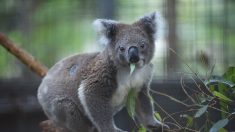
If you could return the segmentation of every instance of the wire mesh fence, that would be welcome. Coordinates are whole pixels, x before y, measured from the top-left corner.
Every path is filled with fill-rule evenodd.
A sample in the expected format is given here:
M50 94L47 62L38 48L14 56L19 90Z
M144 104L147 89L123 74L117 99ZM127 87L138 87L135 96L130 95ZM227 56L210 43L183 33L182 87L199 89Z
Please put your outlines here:
M164 29L167 35L156 42L156 53L154 61L156 66L155 71L157 77L161 78L169 76L176 77L182 73L192 72L187 69L185 63L192 67L193 71L204 76L213 66L215 74L219 74L230 65L234 65L235 61L235 46L234 42L235 34L235 28L233 24L235 20L234 12L235 2L231 0L161 0L157 1L153 0L138 1L132 0L128 1L120 0L99 0L93 1L89 0L83 1L66 1L62 0L54 1L10 0L12 1L2 0L0 6L0 14L1 24L0 29L23 48L29 51L33 55L49 67L62 58L71 54L86 52L96 51L100 49L95 41L96 37L91 25L93 20L97 18L102 18L119 20L123 22L130 23L147 13L158 11L165 17L166 26ZM21 77L30 74L18 61L0 47L0 65L1 69L0 74L2 78Z

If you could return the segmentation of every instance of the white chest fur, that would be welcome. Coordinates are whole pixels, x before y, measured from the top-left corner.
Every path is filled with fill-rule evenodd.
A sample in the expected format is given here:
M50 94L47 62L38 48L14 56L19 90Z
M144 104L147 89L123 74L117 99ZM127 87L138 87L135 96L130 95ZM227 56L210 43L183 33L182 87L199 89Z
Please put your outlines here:
M115 107L122 106L124 103L130 89L133 88L137 90L135 91L140 91L144 83L148 83L148 80L151 79L152 75L152 68L150 65L146 65L140 69L138 69L136 68L130 76L129 69L122 68L120 69L119 70L117 74L117 79L118 87L112 98L112 106Z

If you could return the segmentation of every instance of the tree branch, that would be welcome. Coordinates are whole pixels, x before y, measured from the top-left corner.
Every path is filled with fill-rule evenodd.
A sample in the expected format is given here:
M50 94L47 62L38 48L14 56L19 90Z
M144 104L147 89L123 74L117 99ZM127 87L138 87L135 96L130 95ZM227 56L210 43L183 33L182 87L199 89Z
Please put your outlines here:
M33 71L37 74L42 77L45 76L48 70L45 66L38 61L31 55L27 52L19 47L15 44L2 33L0 31L0 44L8 51L16 57L23 63L27 66Z
M0 31L0 45L1 45L8 51L16 57L23 63L28 67L34 72L38 75L42 77L45 76L48 70L45 66L38 61L30 54L24 50L19 47L15 44L2 33ZM48 120L44 121L43 120L40 124L40 126L42 130L42 132L59 132L59 128L58 130L53 124L52 121Z

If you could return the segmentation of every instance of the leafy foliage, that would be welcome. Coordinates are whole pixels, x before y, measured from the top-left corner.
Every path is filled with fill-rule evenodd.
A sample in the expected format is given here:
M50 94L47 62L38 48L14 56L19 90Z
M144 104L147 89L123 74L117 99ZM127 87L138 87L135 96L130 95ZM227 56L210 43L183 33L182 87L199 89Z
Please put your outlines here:
M138 132L147 132L147 130L141 123L140 129L139 127Z
M196 106L196 110L193 115L188 114L184 113L179 116L184 119L186 123L184 127L179 125L176 120L173 117L169 117L174 119L174 123L173 124L178 127L178 130L188 131L198 131L223 132L227 132L226 127L226 126L230 121L230 119L234 118L235 112L233 107L235 107L230 104L234 103L235 95L235 84L234 80L235 72L234 67L230 67L223 75L219 76L212 76L208 79L203 82L205 89L201 90L203 89L197 83L198 89L199 91L196 92L192 95L186 95L191 97L189 98L196 101L192 105L188 105L182 102L182 104L183 104L195 110ZM134 100L132 100L136 97L133 91L131 91L128 96L128 97L134 98L128 100L129 108L128 112L131 117L133 118L135 105ZM217 111L221 116L220 121L219 119L216 123L211 117L215 115L213 115L212 110ZM165 118L162 118L158 112L153 113L157 119L162 122L164 122ZM138 132L146 131L146 130L143 126L139 126ZM169 97L169 94L164 96L168 97L175 101L180 102L180 101L176 99L172 99L174 97ZM204 122L200 125L197 119L201 120L202 118ZM199 78L197 75L196 76Z
M227 101L231 101L231 102L233 101L221 93L216 91L211 92L213 93L213 95L223 100Z
M132 74L135 68L135 66L136 65L132 64L130 66L130 74Z
M225 73L223 75L224 78L229 81L233 82L233 88L235 85L234 86L235 80L235 67L229 67Z
M200 117L202 115L207 111L208 105L204 105L206 106L201 107L196 113L194 116L196 118Z
M134 88L131 88L131 89L128 94L126 103L126 107L129 115L132 119L134 119L135 113L136 101L137 93Z
M212 76L207 80L204 81L204 85L209 89L210 95L203 93L197 94L196 97L200 99L197 105L202 105L202 107L195 113L194 118L198 118L202 116L208 109L209 108L219 111L220 111L222 119L214 123L209 119L208 115L212 114L208 111L206 115L206 122L203 127L205 131L215 132L220 131L226 132L227 131L224 127L229 123L229 117L234 113L232 106L233 105L229 105L234 102L235 96L234 97L235 89L235 67L229 67L223 75L219 76ZM212 106L215 104L219 104L219 107ZM192 120L187 120L188 123L192 123Z
M135 112L136 104L137 93L136 90L133 88L132 87L128 94L126 104L127 111L130 117L135 121L135 120L136 110ZM147 132L147 129L142 125L144 124L141 124L137 127L139 127L138 130L138 132ZM133 131L135 131L134 129Z
M155 112L154 115L157 120L162 121L162 119L159 112Z
M220 120L213 125L210 130L210 132L217 132L222 128L228 124L229 120L227 118L225 119Z
M185 89L184 82L181 80L182 89L189 98L193 104L187 104L184 102L176 99L168 95L161 94L185 106L190 109L186 111L174 112L177 113L183 113L179 116L186 122L185 126L181 126L178 122L174 117L169 117L174 122L170 122L175 125L178 131L199 131L222 132L228 132L226 127L232 119L234 121L235 110L234 112L235 88L235 82L234 78L235 74L235 67L229 67L227 71L223 75L219 76L212 76L203 82L198 76L195 72L194 76L203 83L203 87L194 80L194 81L198 89L193 89L193 93L189 94ZM220 114L220 118L217 122L212 118L216 112ZM184 113L192 110L192 113ZM163 117L163 122L165 119Z

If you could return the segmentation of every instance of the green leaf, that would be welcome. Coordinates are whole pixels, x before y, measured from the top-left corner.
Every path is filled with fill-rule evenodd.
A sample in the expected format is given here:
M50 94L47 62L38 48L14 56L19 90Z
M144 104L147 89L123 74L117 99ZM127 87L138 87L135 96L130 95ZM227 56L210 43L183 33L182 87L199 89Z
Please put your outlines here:
M157 120L162 121L162 119L159 113L157 112L155 112L154 115Z
M196 118L200 117L202 115L207 111L208 105L206 105L204 106L199 109L198 110L194 116Z
M206 102L208 99L209 101L209 97L204 94L200 93L197 95L196 96L198 100L198 103L202 104Z
M219 101L220 108L219 106L220 110L224 111L229 112L229 109L228 102L223 101ZM221 116L221 118L226 118L227 117L227 113L224 112L220 112Z
M192 127L193 125L193 118L191 116L187 116L187 127Z
M187 123L186 126L188 127L192 127L193 125L193 117L190 116L186 114L184 114L180 116L187 119Z
M138 132L147 132L147 130L141 123L140 129L139 127Z
M231 81L228 79L218 76L212 76L210 79L205 81L204 84L207 86L216 84L220 83L218 84L223 84L230 87L234 87L235 85L235 83Z
M127 111L129 115L132 119L134 119L135 113L135 109L136 101L137 93L132 87L128 94L127 99L126 105Z
M231 82L235 83L235 67L229 67L225 73L224 72L223 76L226 80L233 81Z
M222 128L218 130L220 131L218 132L228 132L226 129Z
M218 121L214 124L213 125L210 129L210 131L208 132L217 132L222 128L228 124L229 120L226 118L227 119L223 119Z
M216 91L213 91L213 95L217 97L226 101L228 101L232 102L233 101L224 95Z
M130 64L130 74L132 74L135 68L135 64Z

